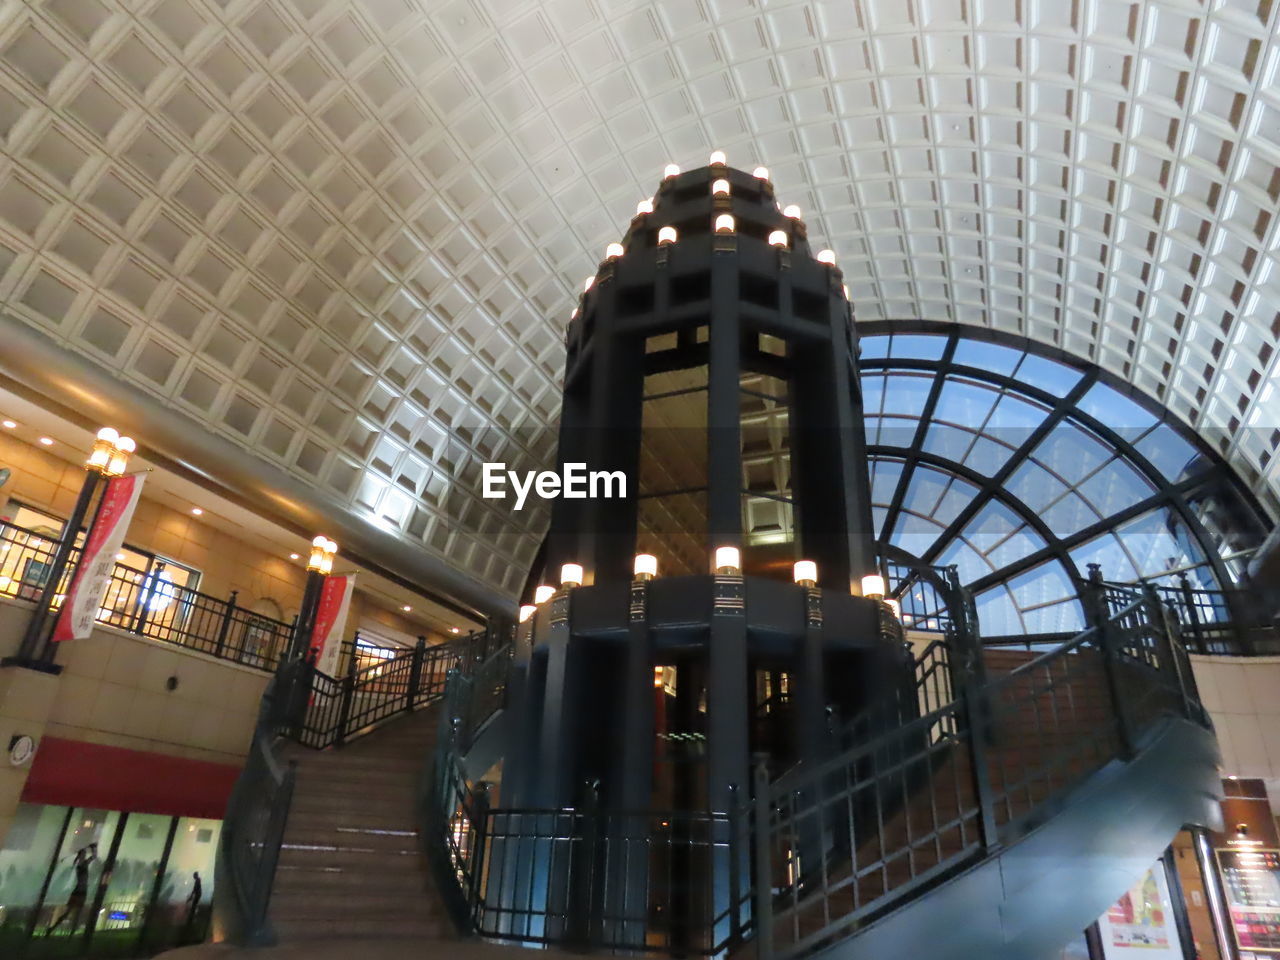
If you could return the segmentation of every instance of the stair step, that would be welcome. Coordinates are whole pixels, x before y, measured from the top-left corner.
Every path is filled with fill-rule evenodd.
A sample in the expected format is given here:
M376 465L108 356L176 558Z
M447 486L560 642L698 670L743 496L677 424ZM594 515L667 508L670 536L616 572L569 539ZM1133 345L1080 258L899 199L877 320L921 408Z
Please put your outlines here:
M434 940L456 939L456 933L448 920L433 918L410 918L400 917L384 919L352 918L339 918L317 916L308 918L271 919L281 943L337 939L368 940L407 938ZM358 957L361 953L358 945L349 956Z

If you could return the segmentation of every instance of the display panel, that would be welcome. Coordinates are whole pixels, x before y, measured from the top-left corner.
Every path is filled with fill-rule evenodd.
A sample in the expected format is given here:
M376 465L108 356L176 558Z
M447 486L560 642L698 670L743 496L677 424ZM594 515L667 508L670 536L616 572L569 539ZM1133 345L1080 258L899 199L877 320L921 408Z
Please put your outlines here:
M1140 958L1144 960L1185 960L1175 924L1173 906L1163 865L1157 862L1097 921L1105 960L1120 960L1124 958Z
M1233 936L1239 951L1240 960L1280 956L1280 849L1220 849L1215 851L1224 883Z

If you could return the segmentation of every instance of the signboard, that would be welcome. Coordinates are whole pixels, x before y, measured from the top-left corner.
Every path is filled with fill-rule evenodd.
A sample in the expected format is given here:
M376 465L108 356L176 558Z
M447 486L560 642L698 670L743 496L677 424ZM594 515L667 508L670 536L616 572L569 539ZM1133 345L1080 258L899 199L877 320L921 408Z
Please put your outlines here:
M325 579L318 603L309 650L315 655L317 669L331 676L336 676L341 645L355 579L355 574L341 576L330 576Z
M1224 884L1232 929L1241 960L1269 960L1280 955L1280 850L1254 846L1248 841L1241 841L1231 849L1219 849L1215 851Z
M145 474L116 477L108 482L93 526L90 531L68 592L62 604L52 637L53 642L88 638L96 620L129 525L140 495Z
M1185 960L1175 925L1174 914L1163 863L1158 863L1148 869L1136 884L1099 919L1098 924L1105 959L1132 958L1136 960Z

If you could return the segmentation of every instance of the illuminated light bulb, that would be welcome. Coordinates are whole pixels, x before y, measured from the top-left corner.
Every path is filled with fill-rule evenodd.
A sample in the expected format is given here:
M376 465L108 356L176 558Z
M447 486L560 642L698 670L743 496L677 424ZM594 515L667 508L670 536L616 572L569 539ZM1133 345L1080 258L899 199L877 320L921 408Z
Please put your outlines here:
M570 319L573 320L577 318L579 314L579 308L575 307L571 312Z
M654 555L648 554L639 554L635 556L633 569L636 580L647 580L656 577L657 573L657 559Z
M551 598L555 592L555 587L544 584L536 587L534 596L535 604L542 604Z
M671 226L665 226L659 229L658 238L658 243L662 245L675 243L678 235L675 227Z
M584 571L582 565L575 563L564 563L561 568L560 578L562 587L576 587L582 584L584 576Z
M726 546L716 548L714 561L716 572L723 575L739 575L741 571L741 558L739 548Z
M817 577L817 567L815 562L810 560L799 560L794 563L793 568L793 578L795 582L803 586L810 587L816 585Z
M664 179L669 179L677 176L680 172L680 167L674 163L669 163L664 170Z
M709 160L709 165L726 165L726 154L720 150L716 150L711 153Z
M612 242L606 246L605 259L610 260L615 259L623 255L624 249L621 243L617 242Z
M202 508L198 507L192 507L191 513L196 516L201 516L204 512Z
M842 289L844 296L846 300L850 299L849 289L848 285L842 285Z
M834 251L828 249L824 249L817 254L816 257L817 261L829 265L834 265L836 261Z
M733 233L735 229L735 221L733 216L729 214L722 214L716 217L714 227L716 233Z
M103 427L97 433L96 438L101 441L115 445L120 438L118 431L110 427Z
M786 232L781 230L776 230L769 233L768 241L770 244L778 247L785 248L789 245L788 236Z
M722 195L726 196L730 194L730 185L727 179L718 179L713 182L712 189L713 195Z
M753 170L753 176L758 179L769 180L769 171L767 167L759 166Z
M595 280L595 276L594 275L587 277L584 283L584 292L590 291L594 284Z
M862 577L861 582L861 589L863 597L874 598L882 598L885 593L885 584L884 580L881 576L872 574Z
M898 600L892 598L888 598L882 601L887 606L888 606L895 618L901 620L901 606Z
M660 689L664 687L664 668L660 666L654 666L654 685L655 689Z
M14 429L17 427L17 423L14 421L6 419L0 424L6 429Z
M54 442L51 438L47 437L39 437L39 443L46 446L51 446Z
M412 611L412 607L408 605L404 605L403 607L402 605L402 611L407 613Z
M521 605L519 612L519 622L523 623L536 613L537 607L532 604Z
M300 559L300 554L295 553L291 553L289 556L291 560L295 561Z
M791 219L800 219L802 214L801 208L795 204L789 204L782 211L783 215Z
M640 201L637 205L636 212L637 215L645 215L650 214L654 211L654 206L652 198Z

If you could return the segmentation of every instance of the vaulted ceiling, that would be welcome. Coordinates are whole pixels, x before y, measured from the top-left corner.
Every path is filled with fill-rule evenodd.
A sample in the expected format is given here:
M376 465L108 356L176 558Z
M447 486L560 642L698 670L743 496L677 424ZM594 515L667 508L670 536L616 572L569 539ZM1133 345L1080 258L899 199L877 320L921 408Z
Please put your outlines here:
M811 233L836 251L860 320L945 320L989 326L1059 346L1120 376L1161 402L1227 457L1275 514L1280 503L1277 224L1280 189L1280 42L1273 0L772 0L452 0L2 0L0 21L0 310L112 373L309 491L509 597L518 589L538 543L542 514L480 500L479 463L496 459L526 469L552 460L564 325L587 275L671 162L696 167L717 147L737 166L768 165L780 198L801 205Z

